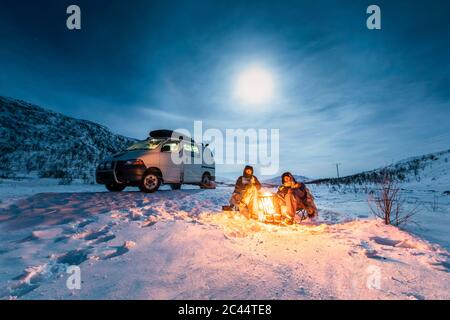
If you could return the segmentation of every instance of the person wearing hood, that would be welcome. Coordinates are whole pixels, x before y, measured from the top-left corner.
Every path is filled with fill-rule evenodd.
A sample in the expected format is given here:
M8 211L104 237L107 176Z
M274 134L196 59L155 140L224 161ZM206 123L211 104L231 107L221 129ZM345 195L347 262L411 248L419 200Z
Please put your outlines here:
M231 197L230 202L231 207L240 209L238 210L245 215L250 216L257 211L258 207L258 190L261 189L261 184L257 178L253 173L253 167L248 165L243 169L243 175L238 178L235 184L235 188Z
M294 177L290 172L284 172L281 178L282 185L278 187L277 195L281 205L286 207L286 214L287 218L293 222L295 215L298 210L305 210L310 218L317 216L317 208L314 202L314 198L305 184L301 182L297 182Z

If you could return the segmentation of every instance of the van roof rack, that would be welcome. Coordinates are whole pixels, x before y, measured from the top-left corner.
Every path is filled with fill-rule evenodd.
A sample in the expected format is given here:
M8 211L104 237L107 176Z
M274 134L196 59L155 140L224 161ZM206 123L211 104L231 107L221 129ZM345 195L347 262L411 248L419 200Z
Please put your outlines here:
M149 136L149 137L156 138L166 138L177 137L181 140L185 140L193 142L195 141L190 137L178 132L174 131L175 130L159 129L161 130L156 130L150 131Z

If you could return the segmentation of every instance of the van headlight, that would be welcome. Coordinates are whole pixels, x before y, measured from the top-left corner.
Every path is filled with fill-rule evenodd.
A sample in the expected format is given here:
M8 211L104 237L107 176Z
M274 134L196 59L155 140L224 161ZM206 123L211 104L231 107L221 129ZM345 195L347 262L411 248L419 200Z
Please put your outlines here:
M103 162L99 164L98 169L101 170L107 170L112 169L112 162Z

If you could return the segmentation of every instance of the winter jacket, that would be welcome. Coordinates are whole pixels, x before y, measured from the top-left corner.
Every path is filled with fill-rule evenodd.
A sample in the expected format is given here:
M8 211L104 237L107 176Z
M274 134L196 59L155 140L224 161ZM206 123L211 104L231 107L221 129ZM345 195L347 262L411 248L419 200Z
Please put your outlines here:
M249 166L246 166L243 172L243 175L238 178L235 184L235 188L233 193L243 194L247 189L248 188L252 186L252 183L258 190L261 188L261 184L257 178L257 177L253 175L253 167ZM248 175L244 172L248 169L252 169L252 174Z
M307 187L306 187L304 183L300 183L296 182L295 178L288 171L282 175L282 185L278 188L277 195L281 198L286 200L287 195L290 190L292 191L291 195L298 201L297 208L294 210L302 209L306 210L309 217L317 216L318 212L317 208L314 202L314 198ZM288 174L291 178L291 183L284 183L284 177ZM291 213L294 214L294 212Z
M289 191L290 190L292 190L298 198L299 197L302 201L306 201L308 196L308 191L304 183L296 181L292 174L288 173L284 173L282 176L282 184L278 189L277 193L280 197L285 198L285 197ZM291 183L288 184L284 183L284 177L288 175L291 177Z

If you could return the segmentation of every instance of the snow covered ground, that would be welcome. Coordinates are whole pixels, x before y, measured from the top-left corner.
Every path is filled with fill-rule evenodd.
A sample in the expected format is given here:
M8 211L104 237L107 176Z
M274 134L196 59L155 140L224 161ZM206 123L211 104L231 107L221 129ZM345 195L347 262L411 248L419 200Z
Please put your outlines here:
M107 193L102 186L77 184L62 186L53 180L28 179L20 181L2 180L0 187L0 299L312 299L450 299L450 243L448 235L450 196L425 190L411 189L411 196L419 198L431 206L416 217L421 226L410 225L406 228L421 237L392 226L386 226L371 217L363 194L329 192L326 187L313 187L321 217L316 221L288 227L271 226L248 220L238 215L221 212L221 205L226 204L233 189L226 187L210 190L188 188L177 191L162 190L154 194L142 194L132 187L121 193ZM82 280L81 289L68 289L66 283L69 275L65 272L68 265L80 266Z

